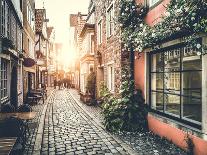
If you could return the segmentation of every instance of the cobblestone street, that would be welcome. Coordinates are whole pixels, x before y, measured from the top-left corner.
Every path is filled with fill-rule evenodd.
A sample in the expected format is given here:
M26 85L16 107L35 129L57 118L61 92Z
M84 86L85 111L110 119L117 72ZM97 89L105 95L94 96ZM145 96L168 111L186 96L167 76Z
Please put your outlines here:
M89 117L89 116L77 103L72 97L69 91L65 90L55 90L49 100L45 118L44 133L41 150L41 154L50 154L48 155L57 154L128 154L126 150L109 134L96 124L96 122Z
M32 154L37 155L66 154L111 154L152 155L185 155L185 152L170 142L162 139L158 136L154 135L150 132L144 133L118 133L116 134L108 133L103 125L103 116L101 112L101 108L97 106L88 106L81 101L77 90L71 89L53 90L53 88L48 88L48 97L45 104L40 103L32 106L33 111L37 112L37 117L29 123L30 129L25 149L23 155L30 155Z

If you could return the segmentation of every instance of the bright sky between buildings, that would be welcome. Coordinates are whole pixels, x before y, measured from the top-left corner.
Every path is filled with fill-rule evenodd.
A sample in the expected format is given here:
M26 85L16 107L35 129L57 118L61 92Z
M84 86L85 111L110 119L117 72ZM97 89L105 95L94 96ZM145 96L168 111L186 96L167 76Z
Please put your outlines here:
M52 26L55 27L55 31L56 41L59 42L63 43L63 48L64 52L68 52L71 48L70 46L69 48L69 39L71 38L69 32L69 14L75 14L79 12L87 13L89 4L89 0L35 0L36 4L35 4L37 9L39 8L43 8L43 4L46 11L47 17L49 20L48 26Z

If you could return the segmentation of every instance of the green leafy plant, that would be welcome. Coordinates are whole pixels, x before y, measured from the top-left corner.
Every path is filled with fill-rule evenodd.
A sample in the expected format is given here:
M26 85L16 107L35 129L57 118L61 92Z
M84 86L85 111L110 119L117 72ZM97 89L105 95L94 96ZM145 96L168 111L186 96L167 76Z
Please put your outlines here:
M104 103L103 104L103 111L106 129L114 132L121 131L146 131L148 130L147 119L148 109L142 96L142 94L141 90L134 90L134 81L129 80L130 78L129 71L129 67L128 69L127 67L123 69L122 78L123 79L122 84L120 91L120 95L116 97L103 87L105 90L102 91L103 98Z
M95 99L95 95L96 83L96 77L95 72L91 72L88 76L87 78L86 91L87 92L92 96L92 99Z
M170 39L184 37L183 41L188 44L193 48L198 50L198 56L202 53L205 54L203 46L199 42L197 33L207 33L207 1L199 0L171 0L169 4L166 7L166 12L162 16L159 22L155 26L151 27L144 23L144 18L148 10L140 4L136 4L135 0L121 0L120 5L120 14L119 21L121 26L123 26L122 39L124 46L124 50L129 50L132 44L134 51L142 52L144 48L145 49L150 47L154 49L160 48L161 43ZM190 36L186 38L185 36ZM129 23L128 25L125 23Z
M194 155L194 146L195 146L193 142L192 138L188 132L187 133L185 136L185 139L184 139L187 145L187 154L190 155Z

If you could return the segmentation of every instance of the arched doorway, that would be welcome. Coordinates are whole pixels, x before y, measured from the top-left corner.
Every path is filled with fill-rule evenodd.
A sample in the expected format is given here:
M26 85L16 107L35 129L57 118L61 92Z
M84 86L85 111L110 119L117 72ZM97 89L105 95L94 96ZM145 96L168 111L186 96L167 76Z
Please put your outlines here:
M12 67L11 78L11 84L10 88L11 86L10 91L11 100L10 101L12 105L13 105L16 109L18 105L18 101L17 86L17 79L18 81L17 76L17 67L15 66Z

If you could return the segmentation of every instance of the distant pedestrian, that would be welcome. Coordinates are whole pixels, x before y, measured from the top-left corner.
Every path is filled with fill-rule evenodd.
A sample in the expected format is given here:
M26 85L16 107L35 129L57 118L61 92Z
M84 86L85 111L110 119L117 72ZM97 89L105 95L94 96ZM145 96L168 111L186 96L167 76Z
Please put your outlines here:
M70 89L70 79L67 78L66 80L67 88Z
M54 83L54 89L56 89L57 84L57 80L55 78Z
M58 86L59 90L60 90L62 83L60 79L58 82Z

